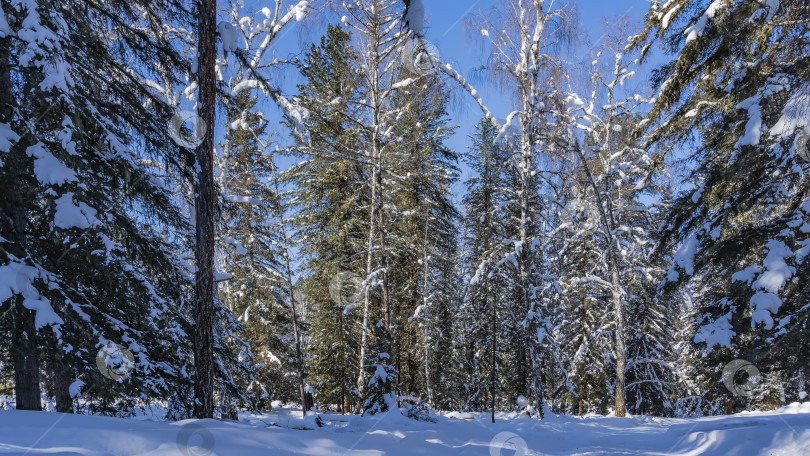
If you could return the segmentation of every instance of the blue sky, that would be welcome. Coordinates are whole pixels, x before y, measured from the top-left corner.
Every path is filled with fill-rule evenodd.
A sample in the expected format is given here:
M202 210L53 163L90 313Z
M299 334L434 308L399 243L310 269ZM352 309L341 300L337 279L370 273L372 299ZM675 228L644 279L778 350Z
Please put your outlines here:
M471 14L488 10L500 0L424 0L426 12L426 23L425 38L437 47L442 57L454 65L465 77L469 77L472 69L481 65L485 56L475 38L469 36L465 26L467 17ZM580 18L583 43L579 52L583 57L589 54L588 47L596 46L604 28L604 22L625 14L640 27L644 14L649 10L649 0L571 0ZM482 113L466 94L460 93L449 110L454 122L460 126L455 135L446 145L459 152L466 149L470 142L468 138ZM512 111L508 98L495 87L483 81L475 81L474 84L497 117L504 118ZM461 198L464 185L457 185L455 190L457 199ZM468 176L466 167L462 166L461 184ZM561 2L556 0L555 6Z
M472 81L488 105L497 117L505 118L511 110L509 96L487 81L472 77L473 69L481 66L485 56L478 40L466 31L466 19L472 14L487 11L501 0L424 0L426 15L425 39L435 45L444 61L449 62L463 75ZM577 10L580 22L580 48L577 52L578 56L590 59L590 50L596 47L605 26L605 21L624 15L628 16L634 25L641 26L643 18L649 7L649 0L564 0L570 2ZM456 92L449 110L453 123L460 126L454 136L447 141L447 145L458 152L464 152L470 143L469 136L482 116L480 110L470 97L454 84L449 84ZM295 24L279 38L276 53L277 57L289 57L309 47L310 43L318 40L325 29L324 23L314 27L311 22L307 27L299 27ZM285 94L294 96L297 77L295 70L289 70L277 81ZM462 163L460 181L453 189L458 202L463 196L464 182L469 176L467 167ZM646 72L642 71L635 84L646 86ZM267 113L272 123L279 113ZM561 4L561 0L554 0L555 7ZM287 143L287 138L279 138L282 144ZM283 132L283 126L277 130ZM261 6L262 0L256 2Z

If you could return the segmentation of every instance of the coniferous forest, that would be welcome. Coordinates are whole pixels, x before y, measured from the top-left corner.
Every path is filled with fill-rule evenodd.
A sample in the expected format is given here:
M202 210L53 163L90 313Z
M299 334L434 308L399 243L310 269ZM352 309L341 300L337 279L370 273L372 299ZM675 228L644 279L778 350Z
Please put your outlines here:
M447 411L481 413L494 423L499 412L520 412L538 420L561 415L688 417L772 410L807 399L810 376L810 4L796 0L653 0L639 21L613 17L594 43L584 39L578 3L543 0L499 0L454 6L471 45L437 50L429 28L440 2L416 0L0 0L0 397L7 408L129 417L158 406L166 419L209 418L239 420L239 414L297 406L299 413L373 415L397 409L417 422ZM469 71L455 63L464 56L477 64Z

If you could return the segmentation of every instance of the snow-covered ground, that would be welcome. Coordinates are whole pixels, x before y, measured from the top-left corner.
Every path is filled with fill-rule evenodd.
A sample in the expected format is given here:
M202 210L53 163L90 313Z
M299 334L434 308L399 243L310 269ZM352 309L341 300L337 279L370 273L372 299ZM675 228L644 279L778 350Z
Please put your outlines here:
M810 456L810 403L792 405L773 412L757 412L728 416L693 419L586 417L554 417L540 421L516 414L499 414L494 425L486 414L440 416L437 423L411 421L394 413L368 417L322 414L324 427L318 428L312 416L303 421L292 409L280 409L263 415L245 414L239 422L192 420L170 423L144 417L125 419L18 411L0 411L0 454L84 456L119 455L234 456L273 455L510 455L758 455Z

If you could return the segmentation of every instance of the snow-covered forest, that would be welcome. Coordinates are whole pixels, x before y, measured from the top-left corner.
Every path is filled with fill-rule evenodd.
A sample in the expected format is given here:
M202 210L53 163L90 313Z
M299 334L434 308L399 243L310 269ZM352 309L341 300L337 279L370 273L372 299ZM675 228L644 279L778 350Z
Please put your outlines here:
M642 18L608 17L596 40L587 39L578 1L542 0L443 1L395 0L0 0L0 409L0 422L13 424L21 410L177 421L207 419L252 423L275 412L302 429L356 426L368 417L398 415L393 425L444 426L453 417L495 426L502 422L577 423L578 416L653 417L676 420L742 413L800 413L787 427L810 428L807 392L810 387L810 102L810 3L798 0L651 0ZM431 20L453 4L470 46L438 49L430 38ZM539 440L512 446L518 452L544 451ZM0 452L18 453L7 440L0 428ZM462 56L477 63L470 72L456 64Z

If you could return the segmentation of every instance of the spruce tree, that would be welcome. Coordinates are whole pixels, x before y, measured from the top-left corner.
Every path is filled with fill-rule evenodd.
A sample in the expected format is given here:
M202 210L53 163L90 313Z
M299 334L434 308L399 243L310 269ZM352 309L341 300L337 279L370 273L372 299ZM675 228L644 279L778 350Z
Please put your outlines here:
M290 168L284 176L294 187L293 206L298 214L291 220L297 228L295 235L305 261L302 289L306 300L313 309L310 348L312 380L316 398L324 406L336 405L343 414L360 406L356 380L360 364L359 321L362 309L360 279L364 266L362 254L367 233L365 208L369 204L365 186L366 172L357 149L360 133L356 125L347 115L360 98L361 77L356 68L357 56L350 43L351 35L340 26L330 25L318 45L312 45L299 67L304 80L299 86L299 103L311 113L306 125L310 135L309 143L296 138L296 149L304 160Z
M162 80L170 92L187 68L164 29L165 24L182 25L187 12L179 2L110 2L90 4L81 2L29 2L16 8L2 7L10 26L3 43L4 106L12 107L3 120L2 184L10 199L3 198L2 220L3 254L2 276L13 280L0 286L3 338L11 336L19 409L39 409L39 372L44 368L48 387L58 400L57 410L71 411L73 398L81 394L90 410L118 414L150 401L182 394L190 383L182 367L189 348L188 327L184 306L189 290L183 265L175 255L183 249L188 226L171 193L169 174L184 174L190 155L172 141L168 127L173 114L171 106L150 80ZM104 377L97 367L96 356L107 344L116 344L133 356L120 376Z
M479 343L479 349L475 351L471 345L466 352L467 392L466 405L475 410L491 409L493 422L498 399L500 376L498 372L498 353L501 349L500 344L499 314L503 311L498 291L503 283L494 267L497 262L496 252L503 235L501 206L505 197L503 193L505 152L496 141L497 131L487 119L479 121L472 139L472 146L466 161L476 175L467 182L468 192L464 199L466 216L467 238L463 239L467 247L465 262L470 262L470 271L474 274L470 279L470 289L466 297L466 304L473 319L470 323L470 337Z
M694 341L702 352L698 368L712 379L712 387L704 393L704 412L731 411L746 404L772 407L793 399L808 386L801 373L808 369L807 359L789 355L807 349L808 310L805 304L809 284L799 279L807 275L806 253L808 209L808 184L806 158L807 123L799 113L805 108L808 89L807 19L810 13L805 2L702 2L685 0L652 4L644 31L635 42L645 50L657 39L674 58L656 71L653 81L659 93L649 117L651 144L659 148L658 164L681 157L695 164L685 186L676 198L663 232L665 249L677 249L668 277L668 287L687 287L694 295L697 317ZM735 359L748 360L764 374L750 397L735 396L722 385L722 368Z
M394 250L390 237L392 214L391 188L396 178L394 165L400 138L391 133L404 108L393 102L395 96L413 82L411 78L400 80L395 62L408 37L401 30L403 15L401 2L397 0L354 0L343 4L346 8L346 21L358 34L359 52L362 81L361 91L364 102L353 104L350 118L359 126L363 136L360 140L357 158L364 160L369 199L366 253L365 282L373 286L366 287L363 302L363 322L361 326L361 368L358 383L363 396L368 385L370 400L365 402L364 410L371 412L386 412L396 402L394 371L396 326L397 302L393 300L390 280L392 259ZM379 301L372 295L379 288ZM372 362L365 363L367 354ZM375 351L368 351L373 344Z
M398 377L398 390L411 395L424 395L427 401L433 402L432 384L442 375L442 364L434 362L446 355L447 342L439 324L444 322L437 317L447 314L453 298L448 292L447 284L456 283L452 266L456 251L455 224L458 214L450 198L450 187L456 179L456 154L442 143L452 132L446 110L448 99L444 84L433 74L420 75L405 66L401 78L415 80L394 97L393 103L404 108L393 134L401 137L400 148L390 166L393 170L392 197L391 243L394 247L391 266L392 299L396 304L395 352Z
M245 361L231 373L217 373L228 396L238 398L241 406L253 405L254 401L263 408L268 408L271 398L291 399L295 388L288 384L289 362L294 358L293 346L287 338L293 333L283 261L283 242L277 221L277 208L280 198L273 186L275 172L272 157L268 151L267 122L255 108L258 97L247 90L230 99L226 107L227 117L226 134L222 145L223 153L217 164L222 214L218 226L218 263L225 279L219 286L224 312L232 315L241 323L229 328L225 317L223 330L234 331L221 346L230 344L233 353L223 352L218 354L222 366L229 365L236 354ZM231 375L242 385L236 389L227 382ZM251 390L250 399L239 396Z

